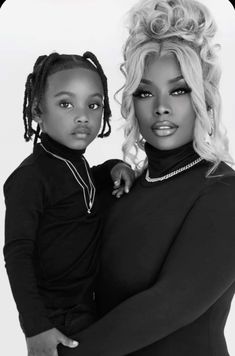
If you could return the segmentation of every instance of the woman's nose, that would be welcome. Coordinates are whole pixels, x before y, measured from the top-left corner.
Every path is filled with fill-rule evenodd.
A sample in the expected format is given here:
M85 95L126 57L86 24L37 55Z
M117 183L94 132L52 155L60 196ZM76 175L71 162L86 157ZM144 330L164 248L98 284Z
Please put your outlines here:
M158 97L156 101L155 102L154 111L155 115L159 116L164 115L168 115L172 112L171 111L169 104L165 98L163 97Z

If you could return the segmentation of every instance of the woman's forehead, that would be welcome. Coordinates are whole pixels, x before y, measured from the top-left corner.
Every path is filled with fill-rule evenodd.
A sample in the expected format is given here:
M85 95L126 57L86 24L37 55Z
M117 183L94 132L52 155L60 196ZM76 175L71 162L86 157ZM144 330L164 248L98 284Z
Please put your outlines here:
M167 80L173 79L171 78L182 76L182 74L180 66L176 57L174 54L166 54L159 56L157 55L149 57L145 64L144 73L143 72L143 77L153 78L157 77Z

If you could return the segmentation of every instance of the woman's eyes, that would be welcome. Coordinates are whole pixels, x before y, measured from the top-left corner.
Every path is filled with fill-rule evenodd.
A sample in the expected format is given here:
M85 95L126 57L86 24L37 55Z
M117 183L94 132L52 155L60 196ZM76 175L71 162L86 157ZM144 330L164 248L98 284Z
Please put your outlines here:
M144 90L137 90L134 94L133 92L133 96L136 97L141 98L152 97L153 95L150 91Z
M185 87L181 87L171 90L169 94L173 96L179 96L184 95L192 91L190 90L192 89ZM144 98L153 97L154 95L148 90L144 90L140 89L133 93L134 98L135 97L140 98Z
M186 87L181 87L183 88L178 88L171 91L171 95L176 96L183 95L188 93L191 92L191 89Z

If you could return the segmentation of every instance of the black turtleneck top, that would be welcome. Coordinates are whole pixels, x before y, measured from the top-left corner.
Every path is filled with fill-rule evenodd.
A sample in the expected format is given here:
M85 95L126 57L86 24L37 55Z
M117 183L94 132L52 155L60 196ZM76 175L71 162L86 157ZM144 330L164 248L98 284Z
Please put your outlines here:
M37 144L33 151L8 178L4 186L4 190L6 206L5 241L4 254L6 263L6 267L12 290L20 316L21 324L26 336L32 336L55 326L48 317L48 310L64 310L79 305L88 307L92 306L93 300L94 281L97 271L97 257L101 224L100 198L107 192L111 194L112 184L110 170L120 160L110 160L99 166L88 169L97 189L95 202L89 215L84 202L83 191L65 162L60 160L45 152L41 145ZM58 143L45 134L42 134L41 142L47 150L72 162L83 179L88 186L88 177L82 156L84 152L70 149Z
M101 319L76 336L80 343L77 349L64 349L60 356L78 355L83 356L121 356L129 354L143 356L229 356L223 332L235 288L235 172L228 166L222 162L214 173L214 177L206 178L210 164L204 160L189 169L161 182L150 183L145 180L146 171L139 177L128 195L114 203L104 228L101 262L97 300L101 315ZM158 177L184 166L198 158L191 143L170 151L160 151L148 144L145 146L149 162L150 178Z

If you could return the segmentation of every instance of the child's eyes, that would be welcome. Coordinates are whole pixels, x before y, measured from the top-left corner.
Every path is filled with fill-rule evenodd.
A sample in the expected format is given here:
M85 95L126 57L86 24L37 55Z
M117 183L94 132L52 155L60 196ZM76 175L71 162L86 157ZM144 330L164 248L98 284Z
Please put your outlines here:
M171 95L176 96L183 95L191 92L191 89L186 87L180 87L182 88L178 88L171 91Z
M60 101L59 104L60 107L66 109L73 107L72 106L72 104L70 102L66 101Z
M96 110L99 109L102 105L98 103L92 103L87 106L92 110Z
M140 90L138 90L132 94L134 95L132 96L139 98L144 98L151 97L153 96L151 92L146 90L138 89Z

